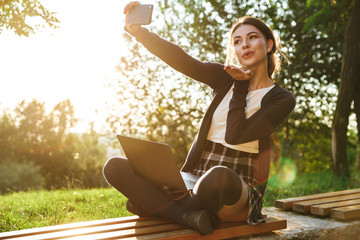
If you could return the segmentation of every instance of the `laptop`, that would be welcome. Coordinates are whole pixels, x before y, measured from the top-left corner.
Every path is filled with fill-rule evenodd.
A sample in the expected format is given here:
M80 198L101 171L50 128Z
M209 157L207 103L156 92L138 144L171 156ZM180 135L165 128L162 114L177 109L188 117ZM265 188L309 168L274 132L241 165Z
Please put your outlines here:
M186 187L169 145L161 143L134 138L121 135L116 135L134 173L152 182L161 187L165 186L182 190L187 191Z

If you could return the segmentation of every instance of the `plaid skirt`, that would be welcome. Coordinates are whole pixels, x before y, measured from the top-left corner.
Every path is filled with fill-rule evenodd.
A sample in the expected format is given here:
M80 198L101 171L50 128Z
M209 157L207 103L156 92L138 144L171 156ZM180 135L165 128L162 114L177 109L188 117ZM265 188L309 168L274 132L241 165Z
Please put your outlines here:
M225 166L235 171L247 186L249 198L249 212L247 218L248 224L253 225L265 222L265 219L261 212L264 199L263 196L266 186L262 185L258 186L254 173L256 173L258 169L258 162L257 160L258 154L244 152L226 147L221 144L207 141L201 156L201 159L195 168L191 173L198 176L202 176L206 171L215 166Z

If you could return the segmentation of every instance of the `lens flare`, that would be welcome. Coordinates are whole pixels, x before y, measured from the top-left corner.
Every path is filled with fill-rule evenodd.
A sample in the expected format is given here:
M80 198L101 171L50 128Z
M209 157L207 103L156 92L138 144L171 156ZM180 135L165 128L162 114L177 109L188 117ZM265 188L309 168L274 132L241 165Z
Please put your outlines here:
M279 167L275 173L270 179L269 182L273 185L279 188L284 188L290 186L296 178L297 174L297 168L295 164L291 159L287 158L281 158L280 162Z
M271 135L271 137L270 160L270 164L269 183L279 188L283 188L287 187L291 185L295 179L297 175L297 168L294 162L290 158L286 158L282 156L282 145L278 135L275 133Z
M277 173L280 163L282 153L282 149L280 141L278 136L275 133L271 135L271 140L270 157L270 169L269 178L270 178L275 174Z

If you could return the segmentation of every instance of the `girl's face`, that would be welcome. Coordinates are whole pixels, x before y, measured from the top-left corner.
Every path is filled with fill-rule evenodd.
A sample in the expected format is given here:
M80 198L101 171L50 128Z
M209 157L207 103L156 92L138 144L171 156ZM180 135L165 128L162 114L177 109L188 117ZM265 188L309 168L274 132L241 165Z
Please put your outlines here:
M271 51L273 44L272 40L267 40L261 31L254 26L249 24L241 24L233 33L232 38L234 49L235 54L240 64L248 69L252 69L257 66L262 65L267 66L267 53Z

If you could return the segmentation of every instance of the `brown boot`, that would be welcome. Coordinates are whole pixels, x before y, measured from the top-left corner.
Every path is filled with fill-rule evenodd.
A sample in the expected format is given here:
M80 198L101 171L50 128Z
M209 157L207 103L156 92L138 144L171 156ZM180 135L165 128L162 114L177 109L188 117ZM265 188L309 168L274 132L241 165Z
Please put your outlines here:
M126 208L129 212L139 216L140 217L149 217L154 215L148 210L142 206L134 203L129 200L127 200L126 204Z
M186 211L182 216L182 223L186 226L191 228L203 235L211 234L213 231L210 213L206 210L197 210L195 211Z

